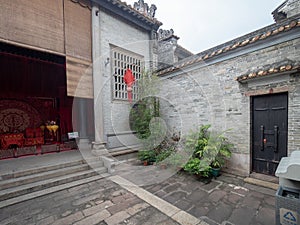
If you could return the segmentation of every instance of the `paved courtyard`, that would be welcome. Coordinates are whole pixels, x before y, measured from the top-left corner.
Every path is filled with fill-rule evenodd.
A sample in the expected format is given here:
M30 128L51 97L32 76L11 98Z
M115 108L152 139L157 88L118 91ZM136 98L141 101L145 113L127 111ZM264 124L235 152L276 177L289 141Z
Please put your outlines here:
M183 172L179 172L162 181L145 185L134 185L124 174L120 173L109 177L23 202L2 208L0 212L0 224L39 224L43 225L52 224L77 224L89 225L93 224L106 225L117 224L148 225L161 224L167 225L176 224L234 224L241 225L245 224L266 225L275 224L275 190L268 189L244 183L241 178L225 174L207 184ZM137 167L151 171L151 167ZM154 172L149 172L149 177L153 176Z
M46 224L61 225L72 224L81 225L100 224L98 225L113 224L147 224L151 225L156 224L178 224L160 211L108 179L104 179L89 183L48 195L23 202L1 209L0 214L0 224L4 225L7 224L31 224L48 225Z
M146 186L145 189L192 215L205 221L209 224L211 224L261 225L263 224L268 225L275 224L275 191L273 190L244 183L242 179L226 174L221 176L207 184L198 180L195 177L189 176L184 173L180 173L159 184Z

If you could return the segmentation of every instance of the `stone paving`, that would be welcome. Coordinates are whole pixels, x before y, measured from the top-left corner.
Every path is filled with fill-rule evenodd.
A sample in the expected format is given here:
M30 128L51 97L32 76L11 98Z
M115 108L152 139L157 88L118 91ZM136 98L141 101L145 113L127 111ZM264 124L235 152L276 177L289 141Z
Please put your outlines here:
M86 225L99 224L97 225L128 224L134 225L141 224L146 224L151 225L155 224L168 225L177 225L179 224L152 206L108 179L102 179L97 181L75 187L55 193L23 202L10 206L1 209L0 214L0 224L3 225L9 224L28 225L34 224L41 225L53 224L54 225L65 225L69 224L82 225Z
M52 224L58 225L73 224L81 224L88 225L92 224L105 225L120 224L124 225L129 224L134 225L145 224L154 225L193 224L198 225L210 224L214 225L218 224L227 225L233 224L240 225L266 225L275 224L275 191L270 189L244 183L241 178L225 174L207 184L194 177L182 172L177 173L170 177L163 180L159 179L155 182L158 173L163 175L164 171L158 171L154 166L144 167L139 166L134 169L129 170L110 177L78 186L23 202L0 209L0 224L39 224L43 225ZM151 178L151 184L143 185L136 185L129 181L130 172L135 171L131 175L135 180ZM122 173L126 177L122 179Z
M268 225L275 224L275 191L270 189L264 188L249 184L244 183L243 179L226 174L224 174L216 179L207 184L194 177L181 172L161 183L145 186L144 188L150 192L198 218L203 220L209 224L225 224L248 225Z

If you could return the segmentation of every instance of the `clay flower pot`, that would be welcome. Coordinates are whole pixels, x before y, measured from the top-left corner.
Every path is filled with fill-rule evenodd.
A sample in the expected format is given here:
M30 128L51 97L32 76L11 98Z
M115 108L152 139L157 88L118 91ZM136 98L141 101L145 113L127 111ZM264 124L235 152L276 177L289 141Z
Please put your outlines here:
M163 169L167 169L167 165L165 164L160 164L160 168Z

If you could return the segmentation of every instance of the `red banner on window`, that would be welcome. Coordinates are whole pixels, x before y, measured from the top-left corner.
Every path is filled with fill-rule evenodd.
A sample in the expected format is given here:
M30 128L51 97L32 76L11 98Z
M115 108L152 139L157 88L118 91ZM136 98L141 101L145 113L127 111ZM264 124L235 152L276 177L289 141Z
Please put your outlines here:
M127 86L128 99L131 104L132 102L132 86L135 81L135 79L130 68L128 68L125 73L124 78L124 80Z

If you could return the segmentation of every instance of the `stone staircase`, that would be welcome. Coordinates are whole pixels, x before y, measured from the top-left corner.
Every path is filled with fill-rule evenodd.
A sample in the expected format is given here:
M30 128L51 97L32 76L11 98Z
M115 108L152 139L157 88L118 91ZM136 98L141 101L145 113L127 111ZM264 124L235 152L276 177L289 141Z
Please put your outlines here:
M0 175L0 208L14 204L48 194L86 183L101 179L109 175L105 166L104 168L104 163L96 157L86 159L79 159L67 162L65 162L53 165L42 166L25 170L12 172L5 174Z

